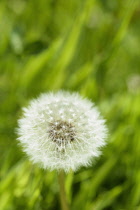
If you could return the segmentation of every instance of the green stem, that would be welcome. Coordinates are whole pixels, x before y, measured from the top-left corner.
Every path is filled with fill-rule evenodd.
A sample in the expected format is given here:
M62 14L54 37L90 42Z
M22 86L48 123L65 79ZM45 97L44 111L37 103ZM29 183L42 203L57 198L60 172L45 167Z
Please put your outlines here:
M58 175L59 187L61 188L59 189L60 195L60 199L62 210L70 210L69 207L69 206L66 195L65 186L65 176L64 171L60 171Z

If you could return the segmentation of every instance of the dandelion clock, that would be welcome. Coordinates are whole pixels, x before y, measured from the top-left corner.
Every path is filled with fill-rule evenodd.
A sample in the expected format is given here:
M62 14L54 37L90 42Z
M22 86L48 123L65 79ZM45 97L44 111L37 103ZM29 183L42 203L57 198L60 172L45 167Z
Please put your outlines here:
M24 150L27 154L30 160L34 163L36 163L41 167L45 169L63 171L68 172L71 170L76 171L79 167L83 166L87 166L91 164L92 160L96 157L100 155L100 148L105 144L107 129L105 123L98 110L91 101L81 97L80 94L61 91L56 93L48 93L40 95L37 99L31 100L27 108L23 108L23 116L18 122L19 126L17 131L19 136L18 139ZM68 209L67 207L62 209Z

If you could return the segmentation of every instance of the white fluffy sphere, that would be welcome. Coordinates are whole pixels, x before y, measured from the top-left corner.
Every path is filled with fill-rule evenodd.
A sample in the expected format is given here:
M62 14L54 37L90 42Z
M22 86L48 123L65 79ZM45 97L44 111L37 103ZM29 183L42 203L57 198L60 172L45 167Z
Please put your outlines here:
M90 164L93 157L99 156L101 146L105 145L105 142L107 130L104 121L100 116L100 114L96 107L88 100L82 98L79 94L60 91L61 92L43 94L36 99L32 100L27 108L23 108L24 113L22 118L18 121L19 125L18 130L18 139L29 157L34 163L38 163L41 167L46 168L53 170L55 169L60 170L62 169L67 172L71 169L74 170L78 169L81 166L86 166Z

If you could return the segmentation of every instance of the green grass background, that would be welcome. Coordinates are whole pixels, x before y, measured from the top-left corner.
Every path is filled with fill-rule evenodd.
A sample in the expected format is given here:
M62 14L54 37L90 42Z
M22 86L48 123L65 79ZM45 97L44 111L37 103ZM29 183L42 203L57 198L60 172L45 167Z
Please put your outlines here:
M93 101L99 108L102 114L107 120L107 125L109 129L108 145L103 150L102 156L94 161L92 166L88 168L82 168L77 172L68 174L66 180L66 187L68 198L71 203L71 210L140 210L140 0L43 0L1 0L0 3L0 210L60 210L58 193L59 189L56 172L45 171L37 166L30 163L28 159L17 144L15 130L17 126L17 120L21 115L21 107L26 106L30 99L38 96L41 92L56 91L61 89L79 92L82 96L87 97Z

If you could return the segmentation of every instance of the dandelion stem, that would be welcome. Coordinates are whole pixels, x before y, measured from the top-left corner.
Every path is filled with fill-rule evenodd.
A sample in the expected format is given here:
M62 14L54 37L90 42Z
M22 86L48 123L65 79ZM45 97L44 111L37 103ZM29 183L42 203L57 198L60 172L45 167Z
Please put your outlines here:
M59 189L60 195L60 199L62 210L70 210L69 207L69 205L67 199L65 188L65 176L64 171L60 171L58 175L59 187L61 188Z

